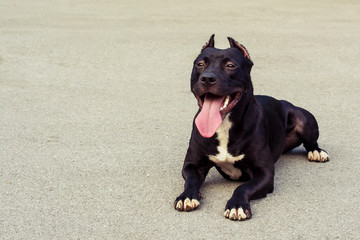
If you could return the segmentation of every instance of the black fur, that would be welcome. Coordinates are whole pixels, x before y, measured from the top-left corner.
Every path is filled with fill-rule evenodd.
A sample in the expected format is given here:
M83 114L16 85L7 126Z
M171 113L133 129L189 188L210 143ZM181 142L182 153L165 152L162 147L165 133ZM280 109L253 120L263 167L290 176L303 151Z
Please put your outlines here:
M229 37L230 48L222 50L214 47L214 37L212 36L195 61L191 76L191 89L198 101L201 109L206 94L216 96L231 96L231 101L240 96L239 101L227 112L223 113L223 120L226 116L232 124L229 133L227 152L234 156L244 154L244 159L235 162L233 166L241 170L242 174L237 180L244 181L235 191L224 209L228 211L241 208L247 217L241 217L237 211L235 217L224 216L234 220L243 220L251 217L250 200L264 197L274 189L274 164L281 154L303 143L307 151L323 151L318 147L317 140L319 135L317 122L311 113L286 101L280 101L268 96L254 96L250 73L253 64L247 51L244 46ZM209 159L209 155L217 155L219 142L217 132L211 137L203 137L194 123L189 146L186 156L182 172L185 182L185 191L175 200L175 209L182 211L194 210L198 206L184 206L186 199L200 201L200 188L210 168L215 166L225 178L231 179L222 169Z

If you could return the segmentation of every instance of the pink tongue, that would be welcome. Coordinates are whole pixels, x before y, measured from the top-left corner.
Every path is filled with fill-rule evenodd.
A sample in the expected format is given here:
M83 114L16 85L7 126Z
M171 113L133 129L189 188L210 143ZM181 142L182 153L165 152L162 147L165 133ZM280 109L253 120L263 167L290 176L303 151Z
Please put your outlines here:
M201 111L196 118L195 121L196 126L202 136L206 138L209 138L213 136L218 128L222 122L222 118L220 112L221 105L223 101L224 97L215 97L212 95L207 94L205 97L204 103Z

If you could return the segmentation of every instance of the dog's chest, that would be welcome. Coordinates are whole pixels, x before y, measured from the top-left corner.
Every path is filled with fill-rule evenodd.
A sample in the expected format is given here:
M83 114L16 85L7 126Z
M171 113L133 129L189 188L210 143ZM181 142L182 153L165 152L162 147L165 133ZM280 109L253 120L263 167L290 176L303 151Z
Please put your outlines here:
M216 166L220 167L221 170L232 179L235 180L239 179L241 177L242 173L240 169L235 167L234 164L238 161L242 160L245 156L244 154L241 154L237 156L234 156L228 152L229 132L230 129L232 125L232 123L229 119L229 114L228 114L216 132L219 143L219 146L217 147L218 153L215 155L209 155L209 159L216 164Z

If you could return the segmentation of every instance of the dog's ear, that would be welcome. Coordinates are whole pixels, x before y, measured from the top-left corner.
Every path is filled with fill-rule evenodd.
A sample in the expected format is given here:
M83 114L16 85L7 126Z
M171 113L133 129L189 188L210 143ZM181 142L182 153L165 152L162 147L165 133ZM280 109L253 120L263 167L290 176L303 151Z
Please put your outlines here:
M209 47L212 47L213 49L214 45L214 38L215 34L212 34L208 42L206 43L205 44L202 48L201 52L205 49Z
M231 47L234 48L235 48L239 49L242 53L244 57L244 58L248 59L251 63L252 64L253 64L248 51L246 49L242 44L240 44L232 38L230 37L228 37L229 42Z

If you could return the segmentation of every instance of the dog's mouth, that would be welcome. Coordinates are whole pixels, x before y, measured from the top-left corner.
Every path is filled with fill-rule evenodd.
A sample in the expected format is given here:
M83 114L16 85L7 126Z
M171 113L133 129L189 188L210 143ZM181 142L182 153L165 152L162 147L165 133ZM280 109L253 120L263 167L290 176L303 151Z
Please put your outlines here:
M205 100L209 101L209 103L214 102L221 103L220 106L219 110L220 112L223 116L227 113L238 103L240 99L242 94L239 92L238 92L225 96L218 96L214 94L210 93L207 93L200 96L196 96L200 110L202 110Z
M200 110L198 115L195 120L195 125L196 123L197 128L202 136L208 138L212 137L222 122L227 113L231 111L231 110L240 100L242 96L242 92L236 92L226 96L219 96L211 93L207 93L200 96L196 96Z

